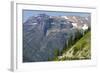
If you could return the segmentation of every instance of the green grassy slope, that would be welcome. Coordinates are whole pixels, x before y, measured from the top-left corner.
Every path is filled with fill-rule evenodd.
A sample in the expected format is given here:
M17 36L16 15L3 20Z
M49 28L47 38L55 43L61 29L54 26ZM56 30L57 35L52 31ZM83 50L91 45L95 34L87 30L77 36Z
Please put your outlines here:
M63 53L62 56L59 56L53 60L61 61L66 60L76 60L89 59L91 58L91 34L92 33L88 32L78 41L70 48Z

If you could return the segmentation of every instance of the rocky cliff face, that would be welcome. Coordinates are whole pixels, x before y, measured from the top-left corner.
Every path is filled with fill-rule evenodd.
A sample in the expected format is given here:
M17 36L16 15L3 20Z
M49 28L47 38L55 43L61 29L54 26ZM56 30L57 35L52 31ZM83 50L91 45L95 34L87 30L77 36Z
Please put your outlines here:
M77 17L72 18L71 16L66 19L65 17L55 16L49 16L45 14L41 14L35 17L35 16L30 17L27 21L23 23L23 62L28 62L43 61L47 61L49 57L51 60L54 56L54 50L57 49L60 51L61 51L66 41L69 39L70 35L73 35L73 39L75 36L74 37L75 33L77 30L77 29L72 27L75 27L71 24L74 22L79 24L77 25L82 25L80 24L84 25L81 23L78 22L81 21L79 22L84 22L84 23L88 25L89 23L85 21L86 20L84 17L84 21L81 19L83 19L82 17L78 18L80 17L77 18Z

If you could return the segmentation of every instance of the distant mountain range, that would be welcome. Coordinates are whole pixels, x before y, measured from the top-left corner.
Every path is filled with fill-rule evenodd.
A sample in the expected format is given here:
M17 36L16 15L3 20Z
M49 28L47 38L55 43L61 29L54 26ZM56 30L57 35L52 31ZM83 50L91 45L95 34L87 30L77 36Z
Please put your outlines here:
M76 35L77 30L81 30L84 26L85 25L86 27L90 27L90 21L91 21L90 17L86 17L74 16L51 16L44 14L39 14L39 15L35 17L35 16L30 17L27 21L23 23L23 62L32 62L43 61L47 61L49 57L51 60L54 56L54 50L57 49L60 51L61 51L65 43L70 37L72 34L73 36L73 40L75 37L75 33Z

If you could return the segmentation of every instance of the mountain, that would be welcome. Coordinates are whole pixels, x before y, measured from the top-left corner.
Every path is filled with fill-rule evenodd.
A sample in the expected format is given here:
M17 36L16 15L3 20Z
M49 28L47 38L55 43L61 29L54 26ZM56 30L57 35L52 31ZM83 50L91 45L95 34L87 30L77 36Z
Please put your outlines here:
M85 17L75 16L67 16L67 17L69 20L70 21L74 23L77 23L78 27L81 27L85 25L85 24L89 27L91 27L91 23L90 20L91 22L91 17L89 16Z
M67 40L69 40L69 39L71 35L74 40L75 36L75 35L79 29L73 27L75 26L72 25L73 21L72 22L70 17L70 20L68 17L68 19L64 16L65 17L57 16L51 16L44 14L39 14L38 16L34 16L30 17L27 21L23 23L23 62L33 62L44 61L48 61L48 58L53 59L54 57L54 50L58 49L60 53L60 51L62 51L64 45ZM83 18L81 17L76 20Z

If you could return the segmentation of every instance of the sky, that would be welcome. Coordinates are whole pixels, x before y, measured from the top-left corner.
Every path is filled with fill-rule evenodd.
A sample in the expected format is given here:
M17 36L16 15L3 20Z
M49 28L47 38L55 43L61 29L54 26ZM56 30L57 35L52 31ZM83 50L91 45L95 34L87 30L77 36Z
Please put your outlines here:
M33 10L23 10L22 13L22 19L24 23L28 18L32 16L36 16L40 14L46 14L50 16L80 16L85 17L90 16L90 13L76 12L68 12L54 11L47 11Z

